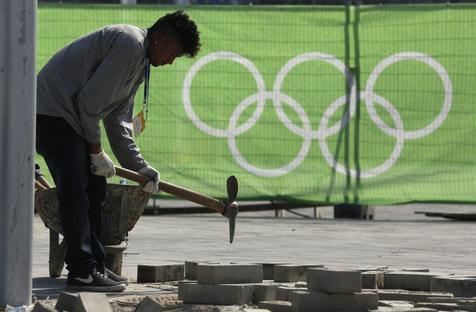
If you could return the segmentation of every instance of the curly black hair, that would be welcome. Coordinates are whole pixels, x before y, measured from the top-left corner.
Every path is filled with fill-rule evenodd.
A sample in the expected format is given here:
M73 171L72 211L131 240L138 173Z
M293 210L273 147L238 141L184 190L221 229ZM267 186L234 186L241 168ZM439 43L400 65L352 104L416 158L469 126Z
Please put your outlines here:
M159 19L148 29L150 33L154 33L161 32L176 37L182 45L184 54L190 57L195 57L200 49L200 34L194 21L182 10L180 10L167 14Z

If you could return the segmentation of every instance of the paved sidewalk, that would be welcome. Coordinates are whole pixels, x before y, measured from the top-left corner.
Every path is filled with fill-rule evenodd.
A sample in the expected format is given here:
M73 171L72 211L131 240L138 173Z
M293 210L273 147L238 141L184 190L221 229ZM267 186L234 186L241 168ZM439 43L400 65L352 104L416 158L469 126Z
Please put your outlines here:
M220 215L185 215L143 216L129 235L129 247L126 251L124 259L123 273L132 280L136 279L137 264L175 263L187 260L202 260L222 262L275 262L310 263L351 267L377 266L429 268L435 272L476 275L476 244L474 240L476 232L476 224L472 222L459 222L413 214L414 210L421 210L445 212L475 212L476 207L464 206L426 205L428 206L409 205L392 207L376 207L376 220L370 221L348 220L333 220L331 208L320 208L322 219L307 219L287 213L285 218L275 219L273 211L248 213L238 215L235 241L232 245L228 243L228 221ZM43 225L39 217L35 215L34 224L34 257L33 262L34 292L38 293L52 286L52 289L64 287L64 279L53 280L48 278L48 231ZM302 209L301 213L312 215L311 209Z

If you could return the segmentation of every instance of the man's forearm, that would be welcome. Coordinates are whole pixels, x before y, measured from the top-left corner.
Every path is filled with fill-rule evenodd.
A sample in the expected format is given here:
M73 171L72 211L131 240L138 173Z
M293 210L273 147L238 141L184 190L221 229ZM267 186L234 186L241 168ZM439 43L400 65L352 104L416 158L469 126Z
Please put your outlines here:
M89 143L89 153L93 154L97 154L101 152L102 150L102 148L101 143Z

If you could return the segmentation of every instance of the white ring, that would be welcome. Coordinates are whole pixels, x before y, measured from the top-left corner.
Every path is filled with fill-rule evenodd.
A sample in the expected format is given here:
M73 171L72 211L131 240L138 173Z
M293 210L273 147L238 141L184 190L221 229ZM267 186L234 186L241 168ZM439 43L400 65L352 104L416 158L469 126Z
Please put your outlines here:
M396 129L389 127L378 115L373 105L374 86L379 75L389 66L399 61L408 60L412 60L419 61L433 68L442 80L445 92L445 95L442 108L436 119L431 123L425 127L417 130L409 131L404 131L405 139L416 139L428 135L440 127L446 118L451 108L452 100L452 84L448 74L442 65L429 56L418 52L404 52L400 53L397 53L386 58L377 65L371 74L367 82L366 91L370 95L367 97L366 104L367 110L372 120L382 131L391 136L396 137L397 133Z
M301 106L293 99L287 95L273 92L266 92L262 93L257 93L250 96L240 103L233 113L229 123L229 129L230 133L236 132L236 127L239 117L248 106L261 98L273 100L278 97L292 107L299 116L303 124L304 130L304 140L301 149L295 159L286 165L279 168L269 169L265 169L257 167L249 163L241 154L236 144L235 136L228 136L228 142L229 148L232 155L238 164L244 169L258 176L267 177L277 177L288 173L298 167L308 154L312 139L311 128L309 119Z
M313 60L326 62L335 67L343 74L346 79L348 84L350 87L350 117L354 116L356 101L355 102L356 87L355 82L345 64L334 56L328 54L317 52L309 52L297 56L288 61L281 69L277 75L274 84L273 90L277 93L281 93L281 88L285 77L293 68L301 63ZM303 129L292 122L285 113L277 96L273 102L273 103L279 118L289 130L298 135L304 137ZM331 128L321 130L321 132L317 131L312 131L312 138L316 139L320 137L324 137L332 135L340 131L347 122L349 120L343 120L330 127Z
M252 116L243 124L235 129L230 134L229 129L220 129L211 127L205 123L197 116L192 107L190 96L192 81L196 73L205 65L210 62L221 59L234 61L242 65L250 71L256 81L259 93L265 92L266 87L262 76L259 71L253 63L244 57L238 54L230 52L215 52L203 57L194 64L187 73L182 91L182 97L185 110L187 115L197 128L206 133L212 136L226 138L232 136L236 136L249 130L256 122L258 120L264 109L265 102L264 98L258 100L257 106Z
M388 111L395 123L397 132L396 139L396 145L389 158L380 165L376 167L363 171L360 171L360 178L369 178L377 176L389 170L395 163L399 157L403 149L404 141L404 132L403 123L400 115L397 110L393 107L389 101L378 95L374 95L373 97L376 102ZM339 173L347 176L347 170L353 178L357 177L357 172L353 169L348 169L337 161L332 154L326 141L326 138L319 138L319 144L320 148L326 162ZM330 116L346 101L338 100L334 106L331 105L326 111L320 123L319 129L326 129ZM367 100L369 96L368 92L361 93L361 99Z

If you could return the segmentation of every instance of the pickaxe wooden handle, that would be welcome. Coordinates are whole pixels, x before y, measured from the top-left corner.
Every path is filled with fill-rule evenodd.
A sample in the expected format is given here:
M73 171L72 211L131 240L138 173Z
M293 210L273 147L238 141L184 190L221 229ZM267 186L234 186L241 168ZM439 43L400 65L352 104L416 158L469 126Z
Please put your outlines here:
M235 176L230 176L227 181L227 191L229 199L225 202L216 199L209 196L198 193L186 188L175 185L161 180L159 183L159 189L165 192L173 195L193 202L209 208L224 215L229 221L229 235L230 243L233 242L235 230L235 222L238 211L238 205L235 200L236 200L238 189L238 182ZM116 166L115 165L116 175L136 182L143 185L150 181L150 178L130 170Z
M175 185L161 180L159 183L159 189L165 192L173 195L193 202L209 208L215 211L220 213L224 213L226 207L225 203L209 196L198 193L186 188ZM130 170L116 166L115 167L116 171L116 175L138 183L143 185L150 181L150 178Z

